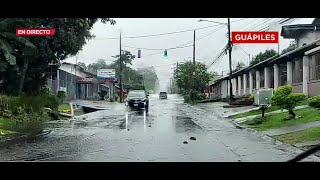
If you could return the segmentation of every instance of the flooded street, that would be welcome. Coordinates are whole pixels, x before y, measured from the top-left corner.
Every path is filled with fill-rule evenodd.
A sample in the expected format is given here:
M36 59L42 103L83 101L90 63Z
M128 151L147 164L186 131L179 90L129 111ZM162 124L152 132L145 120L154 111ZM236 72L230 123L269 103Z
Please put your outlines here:
M202 108L209 105L203 105L190 106L183 103L183 99L177 95L169 95L168 99L164 100L159 100L158 95L151 95L149 113L141 112L128 112L124 104L114 103L106 103L106 110L102 110L91 113L78 116L77 120L49 122L53 129L51 133L45 137L29 142L24 142L4 148L0 148L0 160L3 161L170 161L172 162L179 161L284 161L297 155L291 152L282 150L278 146L259 137L242 130L237 129L228 121L220 117L215 110L210 111L213 107Z

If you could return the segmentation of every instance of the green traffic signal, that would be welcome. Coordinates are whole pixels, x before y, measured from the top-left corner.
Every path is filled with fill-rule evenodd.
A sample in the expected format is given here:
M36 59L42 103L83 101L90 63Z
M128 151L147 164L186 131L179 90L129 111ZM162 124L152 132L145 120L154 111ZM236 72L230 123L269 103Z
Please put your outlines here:
M165 49L164 54L164 58L167 59L168 59L167 49L166 51Z

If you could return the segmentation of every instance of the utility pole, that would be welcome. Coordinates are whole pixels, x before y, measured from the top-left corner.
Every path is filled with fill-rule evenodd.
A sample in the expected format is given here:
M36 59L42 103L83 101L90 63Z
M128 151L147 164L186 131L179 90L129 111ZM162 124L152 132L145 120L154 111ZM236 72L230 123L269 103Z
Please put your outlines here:
M122 103L122 98L123 100L122 93L122 88L123 90L122 81L122 56L121 58L122 53L121 40L121 31L120 34L120 51L119 64L120 62L119 68L119 72L120 70L119 75L119 80L120 86L119 84L120 88L120 103Z
M195 78L196 72L195 74L196 70L195 55L195 31L194 29L194 33L193 46L193 88L192 99L194 102L195 94Z
M76 75L77 71L77 67L78 53L76 56L75 70L75 94L74 99L77 99L77 76Z
M233 100L232 87L232 81L231 83L232 75L232 63L231 59L232 45L230 34L231 34L230 29L230 18L228 18L228 41L229 57L229 72L230 70L229 79L230 85L229 89L230 93L229 102L230 104Z

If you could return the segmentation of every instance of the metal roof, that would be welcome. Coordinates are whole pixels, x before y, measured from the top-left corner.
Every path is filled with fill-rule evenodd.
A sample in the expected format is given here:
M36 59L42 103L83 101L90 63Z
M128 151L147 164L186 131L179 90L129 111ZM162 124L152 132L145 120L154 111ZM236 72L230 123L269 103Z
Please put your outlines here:
M285 38L294 38L303 31L319 31L320 29L320 24L297 24L295 25L288 25L282 26L281 30L281 34L279 34Z

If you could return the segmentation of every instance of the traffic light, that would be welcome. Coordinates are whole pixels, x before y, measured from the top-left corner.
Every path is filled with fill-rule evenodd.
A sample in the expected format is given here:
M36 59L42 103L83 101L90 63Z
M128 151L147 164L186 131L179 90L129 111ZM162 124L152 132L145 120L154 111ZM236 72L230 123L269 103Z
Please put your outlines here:
M138 53L138 58L141 58L141 50L139 48Z
M164 58L167 59L168 59L168 56L166 48L164 51Z

